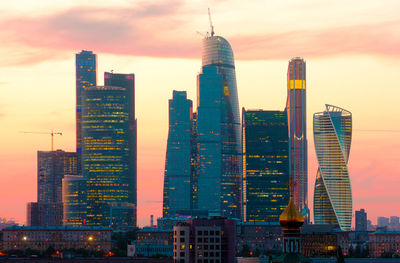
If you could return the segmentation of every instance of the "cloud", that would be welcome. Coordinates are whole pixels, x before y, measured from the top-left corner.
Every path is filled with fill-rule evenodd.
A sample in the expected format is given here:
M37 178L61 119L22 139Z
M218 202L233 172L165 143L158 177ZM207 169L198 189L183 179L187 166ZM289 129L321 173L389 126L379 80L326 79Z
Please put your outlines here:
M82 49L93 50L98 53L107 53L123 55L180 58L200 58L200 42L191 23L198 11L184 7L184 2L180 0L173 0L166 2L141 2L131 6L103 7L77 7L47 15L28 17L17 17L9 18L0 21L0 40L5 44L6 52L0 50L0 54L13 53L12 59L2 61L0 65L32 64L51 59L60 59L73 52ZM226 32L227 39L232 43L236 59L251 60L286 59L295 56L300 56L308 58L330 56L345 54L369 54L388 57L398 57L400 53L400 20L387 22L331 28L318 28L311 30L294 30L289 32L275 33L264 32L248 35L240 35L235 32Z
M294 56L311 57L320 57L347 54L369 54L389 57L394 56L399 57L400 53L400 20L381 23L349 26L345 27L327 28L311 30L299 30L275 34L266 34L263 36L237 36L230 39L239 57L243 59L286 59Z

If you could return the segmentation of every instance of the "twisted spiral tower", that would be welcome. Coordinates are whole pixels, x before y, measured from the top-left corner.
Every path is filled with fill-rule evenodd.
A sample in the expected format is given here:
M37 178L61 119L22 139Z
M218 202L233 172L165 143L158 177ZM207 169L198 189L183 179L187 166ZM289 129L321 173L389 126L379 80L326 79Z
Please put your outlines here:
M323 112L315 113L313 119L314 142L318 163L319 165L315 184L314 199L314 219L316 224L330 224L337 225L342 231L348 231L351 229L352 217L352 193L348 169L347 165L349 157L352 133L352 114L347 110L331 105L326 104L326 110Z

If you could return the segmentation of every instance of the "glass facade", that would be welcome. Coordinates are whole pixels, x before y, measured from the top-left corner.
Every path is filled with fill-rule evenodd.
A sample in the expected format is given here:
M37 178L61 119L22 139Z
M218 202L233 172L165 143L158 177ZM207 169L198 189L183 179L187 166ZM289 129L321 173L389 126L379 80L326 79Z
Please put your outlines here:
M314 219L316 224L331 224L339 226L342 231L350 231L352 220L352 193L348 169L347 165L350 151L352 132L352 116L350 112L341 108L330 105L326 105L326 111L314 114L313 123L315 149L319 166L318 168L314 194Z
M295 204L305 218L306 222L309 222L308 194L307 149L307 136L306 113L306 62L301 58L295 58L289 61L287 76L287 99L286 108L288 119L289 153L290 175L293 186L293 195Z
M69 226L82 226L86 224L87 202L87 183L86 179L82 176L76 175L65 175L62 181L63 203L63 224Z
M192 101L187 99L186 91L173 91L173 98L169 100L169 129L166 156L164 182L163 217L172 217L176 216L179 210L187 210L192 208L192 191L191 182L192 172L191 168L192 156L192 139L191 141L193 112L192 107Z
M132 185L132 179L129 165L131 162L131 137L133 133L131 129L129 92L126 88L109 86L86 87L83 98L82 119L82 137L83 141L82 158L82 163L83 175L87 180L87 225L97 225L110 226L110 206L116 203L132 203L133 199L132 196L136 194ZM136 225L135 213L131 213L125 221L129 221L131 225Z
M127 138L128 142L128 167L129 189L129 199L128 203L132 204L134 206L128 205L129 209L135 208L134 214L136 215L137 201L137 122L135 114L135 74L121 74L105 72L104 75L104 82L106 86L113 86L122 87L126 89L128 94L128 121L129 129L126 133ZM136 216L135 216L134 220L136 226Z
M96 54L93 54L92 51L88 51L82 50L80 53L76 54L76 148L78 153L81 153L82 149L81 121L82 109L82 95L85 88L97 85L97 59Z
M202 50L202 70L198 77L198 125L199 163L198 192L198 209L207 210L212 214L225 216L231 218L241 218L241 180L242 164L240 120L233 53L231 46L225 39L219 36L211 36L203 39Z
M245 111L244 107L242 112L243 164L243 220L246 222L279 222L279 217L285 209L289 201L290 196L288 187L289 183L288 134L287 116L286 111L274 111L252 110Z

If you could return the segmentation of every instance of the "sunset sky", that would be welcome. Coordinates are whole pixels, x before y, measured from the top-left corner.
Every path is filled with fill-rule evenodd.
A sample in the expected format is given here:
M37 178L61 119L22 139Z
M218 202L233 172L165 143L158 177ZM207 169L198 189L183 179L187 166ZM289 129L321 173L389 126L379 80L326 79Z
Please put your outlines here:
M283 110L286 100L286 75L288 60L293 57L303 57L307 63L307 112L309 151L309 202L312 208L314 185L317 168L312 132L312 113L324 110L326 102L346 109L353 113L353 138L349 163L354 209L365 208L374 224L377 216L400 215L400 115L399 111L400 85L400 0L278 0L258 1L220 0L216 1L182 0L137 1L119 0L2 0L0 4L0 187L0 217L14 218L20 223L26 223L26 203L37 199L36 150L50 150L50 136L20 133L23 131L46 131L50 129L62 131L64 136L55 137L55 148L70 151L75 151L75 54L83 49L92 51L98 55L98 84L103 85L103 72L113 70L117 73L136 73L136 110L138 123L138 213L140 226L148 225L150 215L161 216L163 178L168 126L168 102L174 90L186 90L196 106L196 78L201 66L201 35L209 31L207 8L210 7L216 34L224 37L231 43L235 56L240 106L249 109Z

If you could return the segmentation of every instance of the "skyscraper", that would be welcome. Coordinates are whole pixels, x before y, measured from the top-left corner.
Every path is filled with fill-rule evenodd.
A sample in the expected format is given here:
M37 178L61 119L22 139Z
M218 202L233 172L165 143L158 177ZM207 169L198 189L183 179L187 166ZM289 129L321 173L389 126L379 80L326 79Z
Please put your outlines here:
M314 218L316 224L327 224L336 225L345 231L350 231L352 220L352 193L348 169L347 165L349 157L352 133L352 116L350 112L341 108L327 104L324 112L315 113L313 119L314 142L318 163L319 165L315 184L314 199Z
M82 50L80 53L76 54L76 148L78 153L81 153L82 147L81 123L82 99L82 95L85 88L97 85L97 62L96 55L89 51Z
M359 211L355 211L355 230L358 231L367 231L367 214L364 209L360 209Z
M173 98L169 100L169 128L165 166L163 202L163 217L172 217L176 216L179 210L189 210L192 206L192 189L191 181L192 173L191 169L192 145L191 141L193 112L192 109L192 101L187 99L186 91L177 91L173 90Z
M306 101L306 62L301 58L295 58L289 61L287 76L287 98L286 109L288 118L289 152L290 174L291 180L294 185L293 190L294 201L297 207L305 218L307 223L309 220L309 212L307 199L308 191L307 155Z
M289 201L289 187L288 132L286 111L245 110L244 107L242 112L243 164L243 220L251 222L279 222L279 217L286 207Z
M199 153L198 202L198 209L207 210L212 214L225 216L231 218L240 218L241 196L241 167L242 167L240 118L236 82L234 59L232 49L228 41L212 32L210 36L203 39L202 48L202 69L198 77L198 131Z
M65 175L62 180L63 214L63 225L72 226L82 226L86 224L87 202L87 181L83 176L79 175Z
M126 132L127 139L129 144L128 151L129 156L128 159L129 197L129 203L133 204L135 212L135 224L136 226L137 192L137 123L135 109L135 76L133 73L129 74L124 74L104 72L104 86L114 86L121 87L125 88L128 94L128 119L129 131ZM119 206L113 206L115 209L119 209L120 212L122 208L115 208ZM132 205L127 206L132 208Z
M136 179L131 176L136 173L130 171L136 166L130 166L134 150L132 144L135 130L132 124L130 91L124 87L106 86L86 87L83 97L82 120L82 137L83 141L82 158L82 164L83 174L87 181L87 201L88 205L87 218L87 225L101 225L108 226L113 224L111 215L113 208L125 207L123 214L128 218L117 220L131 226L136 225ZM126 210L131 211L126 214Z
M80 173L80 167L77 153L73 152L67 152L60 150L55 151L38 151L37 156L37 203L29 203L27 213L28 223L34 226L51 226L62 225L63 214L62 193L62 180L66 174L76 175Z

